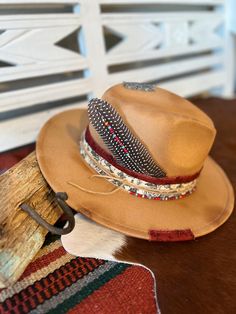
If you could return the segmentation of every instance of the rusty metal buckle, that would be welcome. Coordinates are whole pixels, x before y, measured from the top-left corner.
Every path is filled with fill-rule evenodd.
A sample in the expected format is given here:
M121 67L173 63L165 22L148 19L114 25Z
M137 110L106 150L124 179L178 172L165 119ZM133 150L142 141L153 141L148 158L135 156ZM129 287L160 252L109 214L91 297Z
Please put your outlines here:
M68 224L65 228L61 228L55 227L44 220L32 207L27 204L24 203L20 205L20 208L24 211L33 219L40 225L49 231L54 234L60 235L64 235L70 233L73 229L75 225L75 221L74 216L72 210L67 204L65 201L68 199L68 195L64 192L59 192L55 194L55 196L56 200L59 205L66 216L68 220Z

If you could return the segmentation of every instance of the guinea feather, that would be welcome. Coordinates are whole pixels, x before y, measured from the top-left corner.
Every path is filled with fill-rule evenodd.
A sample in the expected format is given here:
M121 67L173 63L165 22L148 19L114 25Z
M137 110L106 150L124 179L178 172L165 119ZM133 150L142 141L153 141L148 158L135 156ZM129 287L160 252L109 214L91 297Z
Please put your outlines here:
M88 110L89 120L95 129L111 152L119 164L133 171L155 177L164 177L167 175L160 166L154 161L146 147L136 138L125 124L118 112L107 102L94 97L89 103Z

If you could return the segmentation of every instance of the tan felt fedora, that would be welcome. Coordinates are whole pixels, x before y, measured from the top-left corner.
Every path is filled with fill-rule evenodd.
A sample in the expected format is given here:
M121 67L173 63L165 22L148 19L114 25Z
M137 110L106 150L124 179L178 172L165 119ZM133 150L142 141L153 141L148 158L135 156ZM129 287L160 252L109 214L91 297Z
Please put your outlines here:
M208 155L214 140L216 132L212 120L204 113L188 101L168 91L150 85L129 83L125 83L114 86L105 92L101 100L96 99L90 102L89 111L82 109L69 110L56 115L47 122L40 131L36 148L38 163L45 178L55 192L66 192L68 196L68 205L100 224L134 237L158 241L176 241L193 239L213 231L225 222L232 212L234 204L234 196L232 187L224 171Z

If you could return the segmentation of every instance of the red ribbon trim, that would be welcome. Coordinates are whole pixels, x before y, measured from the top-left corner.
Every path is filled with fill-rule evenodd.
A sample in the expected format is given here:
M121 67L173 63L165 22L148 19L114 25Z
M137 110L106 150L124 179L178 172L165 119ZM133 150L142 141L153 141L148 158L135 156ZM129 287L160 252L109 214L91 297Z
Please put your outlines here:
M144 181L158 185L173 184L187 183L192 181L198 177L201 171L201 170L193 175L187 176L165 177L161 178L157 178L138 173L134 171L127 169L117 163L112 155L108 153L96 143L94 139L93 139L88 127L87 126L85 133L85 139L87 142L96 153L106 160L115 167L125 173L131 176Z

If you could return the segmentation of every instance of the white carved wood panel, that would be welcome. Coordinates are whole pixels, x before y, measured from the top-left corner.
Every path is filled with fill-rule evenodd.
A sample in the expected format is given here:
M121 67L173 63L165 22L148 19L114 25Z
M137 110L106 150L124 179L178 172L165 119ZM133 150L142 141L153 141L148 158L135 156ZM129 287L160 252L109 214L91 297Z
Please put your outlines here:
M228 64L233 53L229 51L230 39L225 27L225 0L147 0L126 1L122 0L17 0L0 1L0 152L35 141L39 129L46 120L54 114L66 109L86 105L88 99L93 96L100 97L104 90L115 83L126 81L152 82L186 97L192 96L206 91L223 95L230 95L233 85L232 70Z

